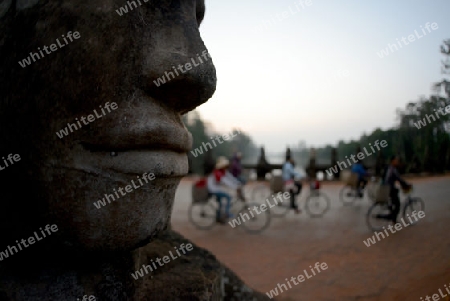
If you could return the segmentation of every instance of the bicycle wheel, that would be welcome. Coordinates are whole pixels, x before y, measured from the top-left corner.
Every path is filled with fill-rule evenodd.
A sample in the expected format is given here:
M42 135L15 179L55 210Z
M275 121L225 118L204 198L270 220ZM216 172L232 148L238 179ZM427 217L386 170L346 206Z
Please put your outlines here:
M323 193L319 192L312 192L307 198L305 202L305 209L308 214L312 217L321 217L323 214L329 210L330 204L329 198Z
M343 187L340 192L340 198L341 202L345 205L351 205L357 198L358 197L356 189L348 185L347 185Z
M410 224L413 225L418 223L419 219L416 220L413 216L412 218L412 211L416 211L417 214L420 211L424 211L425 204L424 203L422 199L418 197L410 197L404 208L403 212L403 216L404 220L406 220L410 221ZM406 219L409 215L410 219Z
M243 203L243 201L235 196L233 197L232 198L230 202L230 208L232 209L238 207L239 204L242 203ZM235 209L234 211L236 211Z
M240 199L236 197L233 197L230 203L230 212L233 216L237 216L240 211L242 210L243 206L245 206L246 202L245 202Z
M263 203L265 199L269 197L271 195L271 191L269 187L263 184L259 184L253 189L251 197L251 201L254 202L259 202Z
M250 233L255 234L259 233L265 229L269 226L271 220L271 216L270 211L266 204L266 210L264 211L261 210L261 204L252 202L254 203L249 203L245 204L241 210L236 218L237 219L239 218L242 224L246 231ZM258 211L256 211L252 208L257 207Z
M372 182L369 182L366 186L365 191L367 191L367 195L369 199L371 202L375 202L376 198L376 191L377 185Z
M244 185L243 192L244 196L246 200L250 200L252 197L253 189L248 185Z
M373 231L381 231L387 228L391 223L392 225L391 212L388 203L383 203L377 202L370 207L367 213L366 217L366 221L369 228Z
M216 214L218 207L211 202L205 203L193 203L189 208L188 214L190 222L199 229L205 230L209 229L213 227L216 221Z
M272 216L277 217L281 217L285 216L288 212L290 208L290 199L285 202L281 200L276 195L272 193L269 187L263 184L260 184L254 188L252 195L252 201L258 203L264 203L267 198L269 202L275 206L271 206L271 212Z
M272 206L270 206L270 208L271 214L275 217L282 217L286 215L289 212L290 208L290 199L282 201L283 199L278 198L276 194L271 194L269 197L269 201Z

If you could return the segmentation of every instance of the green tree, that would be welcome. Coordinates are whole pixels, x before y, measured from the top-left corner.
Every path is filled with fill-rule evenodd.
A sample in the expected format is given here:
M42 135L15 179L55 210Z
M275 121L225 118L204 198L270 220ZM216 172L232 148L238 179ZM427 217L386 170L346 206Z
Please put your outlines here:
M233 129L231 133L226 133L227 137L233 134L234 136L227 140L223 139L223 133L219 133L211 129L212 126L203 120L198 112L195 110L184 115L183 116L183 121L186 127L192 136L193 140L192 150L195 152L196 149L202 148L204 153L194 156L190 151L188 154L190 172L198 174L203 174L205 165L213 164L215 159L219 156L231 157L234 152L239 151L243 154L244 160L248 160L256 162L257 148L250 136L244 132L238 129ZM206 152L202 147L203 147L203 143L209 143L214 147ZM218 136L222 137L213 143L212 140ZM211 162L204 162L206 161L213 161Z

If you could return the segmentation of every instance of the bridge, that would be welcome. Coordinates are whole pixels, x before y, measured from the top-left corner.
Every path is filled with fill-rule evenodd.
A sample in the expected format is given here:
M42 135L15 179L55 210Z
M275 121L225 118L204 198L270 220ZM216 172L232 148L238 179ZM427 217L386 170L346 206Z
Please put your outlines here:
M338 160L338 155L336 147L332 149L329 164L318 164L316 158L316 152L314 148L310 148L308 165L304 167L306 172L310 178L316 178L318 173L321 172L325 173L328 169L335 166ZM272 164L266 159L265 148L261 146L258 159L256 164L242 164L243 168L248 171L252 170L256 171L258 181L266 179L266 174L270 173L274 170L282 168L282 164ZM387 163L381 150L377 152L375 164L366 164L363 159L362 163L367 169L371 169L377 177L381 174L383 165ZM212 152L208 152L205 154L204 169L204 173L209 174L214 168L215 162L215 158L213 158ZM289 147L286 150L285 158L290 157L291 155L291 151ZM339 179L340 173L340 168L334 175L333 179ZM355 154L361 153L361 147L359 146L355 149Z

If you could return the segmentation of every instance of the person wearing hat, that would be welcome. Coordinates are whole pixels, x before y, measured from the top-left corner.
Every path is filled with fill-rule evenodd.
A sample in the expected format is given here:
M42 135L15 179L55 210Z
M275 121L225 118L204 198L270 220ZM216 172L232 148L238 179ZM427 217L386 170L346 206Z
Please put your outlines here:
M207 180L207 184L208 190L211 194L215 196L219 204L217 212L216 218L218 222L223 222L223 219L221 217L222 199L225 198L226 200L225 214L227 218L233 217L230 211L231 196L224 190L224 186L228 187L232 189L240 189L241 183L227 170L230 164L228 159L224 157L219 157L216 162L215 168L213 172L208 176Z

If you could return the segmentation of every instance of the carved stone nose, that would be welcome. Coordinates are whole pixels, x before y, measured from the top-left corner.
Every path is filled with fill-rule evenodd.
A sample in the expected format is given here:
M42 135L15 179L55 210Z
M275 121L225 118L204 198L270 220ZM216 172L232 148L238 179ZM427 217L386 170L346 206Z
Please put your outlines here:
M217 79L216 72L211 56L205 48L202 48L191 54L180 55L179 53L169 53L158 52L152 56L152 62L143 68L144 78L143 89L152 97L160 101L182 113L189 111L207 101L215 92ZM159 61L164 63L155 64L155 57L159 57Z

